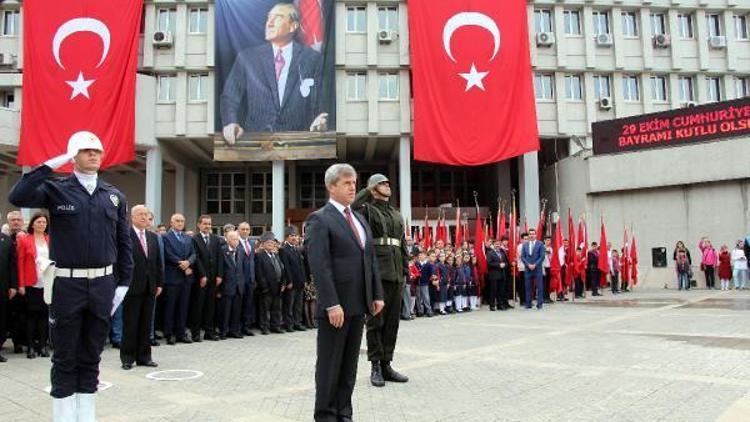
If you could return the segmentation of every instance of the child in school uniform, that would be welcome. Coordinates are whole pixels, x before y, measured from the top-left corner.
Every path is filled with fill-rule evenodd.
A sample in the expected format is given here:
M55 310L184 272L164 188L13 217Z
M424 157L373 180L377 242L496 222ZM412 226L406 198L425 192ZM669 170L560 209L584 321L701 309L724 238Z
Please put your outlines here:
M476 256L471 256L470 265L472 273L471 281L469 286L467 295L469 296L469 307L473 310L479 310L480 304L478 298L480 277L479 274L479 269L478 260Z
M457 269L455 265L455 260L453 255L449 255L446 259L447 268L446 273L446 294L445 298L446 310L447 313L451 313L455 312L455 307L453 306L454 300L453 298L454 294L454 286L457 275Z
M408 269L409 271L408 284L406 288L410 289L410 313L412 317L415 315L415 309L417 297L417 292L418 284L420 276L420 270L417 264L415 256L411 256L409 260L409 264Z
M430 290L432 286L437 279L436 258L435 251L430 251L427 261L422 264L420 272L419 289L419 293L420 299L418 303L418 312L429 317L433 316L432 306L430 296Z
M461 313L467 308L466 287L471 275L471 271L469 267L469 259L468 255L457 255L457 264L456 279L454 285L454 305L457 313Z
M434 287L435 301L434 310L442 315L446 315L447 287L448 267L446 261L446 257L445 253L441 252L438 258L438 263L436 264L437 270L437 282Z

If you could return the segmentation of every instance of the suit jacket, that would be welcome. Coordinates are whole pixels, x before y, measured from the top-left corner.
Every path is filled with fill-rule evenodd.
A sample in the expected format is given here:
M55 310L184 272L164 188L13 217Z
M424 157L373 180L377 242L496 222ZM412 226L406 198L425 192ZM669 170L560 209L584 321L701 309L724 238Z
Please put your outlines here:
M279 254L285 269L287 277L287 282L291 282L294 288L303 288L308 278L304 259L302 253L295 247L286 243L279 249Z
M143 250L137 233L132 227L130 231L132 244L134 267L133 278L126 296L149 295L155 295L157 287L163 286L163 259L159 245L158 235L146 230L145 234L148 256Z
M534 246L531 252L529 250L529 241L523 243L522 247L521 256L522 261L524 265L527 270L529 265L535 265L534 272L543 270L542 265L545 258L545 250L543 242L539 241L534 241Z
M192 284L195 280L196 262L196 255L191 238L182 233L182 241L179 240L173 230L169 230L163 237L164 248L165 252L165 276L164 285ZM186 276L183 270L178 267L178 261L189 260L190 268L194 270L192 276Z
M275 69L273 48L269 42L240 51L225 82L220 99L220 111L222 124L239 123L246 132L308 131L312 122L319 113L322 83L322 58L319 53L295 41L292 47L292 57L288 72L283 100L280 105Z
M287 277L283 263L277 254L278 261L281 268L281 276L277 277L276 271L268 252L262 251L256 254L256 261L255 265L256 273L256 279L258 286L263 292L269 291L279 294L281 286L287 284Z
M16 251L15 243L10 236L0 233L0 296L7 296L9 288L18 288L18 285Z
M223 277L224 273L224 259L222 255L222 249L225 243L221 242L220 237L213 234L209 234L209 241L207 246L203 239L202 234L199 232L193 235L193 244L196 254L196 266L197 272L196 276L199 278L206 277L209 283L215 283L216 277Z
M241 240L240 244L238 247L241 251L242 258L244 279L245 279L246 290L250 288L255 282L255 260L256 255L255 250L252 244L249 240L247 245L249 250L250 251L246 250Z
M306 230L305 247L308 256L310 270L317 289L318 309L318 317L322 318L326 317L328 308L338 305L342 307L346 317L366 314L374 300L383 300L383 291L374 250L372 233L364 218L356 212L351 213L365 229L364 249L359 244L349 224L341 213L330 203L309 215L305 224Z
M505 275L508 268L509 267L508 258L503 249L496 250L495 248L488 248L486 251L488 270L488 275L490 279L497 280L505 279ZM502 263L506 264L504 268L500 268Z
M220 250L224 268L222 284L221 285L222 295L226 297L230 297L244 294L246 285L245 281L243 259L243 253L240 249L230 250L228 244L223 244Z
M599 255L598 251L589 251L587 254L587 271L591 273L599 273L599 269L598 264Z

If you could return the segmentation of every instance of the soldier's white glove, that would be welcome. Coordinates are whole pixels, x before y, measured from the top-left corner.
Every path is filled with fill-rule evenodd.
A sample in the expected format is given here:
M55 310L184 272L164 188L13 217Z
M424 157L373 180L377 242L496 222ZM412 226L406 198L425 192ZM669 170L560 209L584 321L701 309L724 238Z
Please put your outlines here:
M70 162L77 154L77 149L76 152L71 153L70 151L66 153L56 157L50 159L44 162L44 164L54 170Z
M128 286L118 286L115 291L113 299L113 306L111 312L111 316L113 315L124 299L126 294L128 290Z
M240 125L236 123L231 123L224 126L223 131L223 136L225 140L226 140L228 144L232 145L236 142L237 138L241 137L244 131Z

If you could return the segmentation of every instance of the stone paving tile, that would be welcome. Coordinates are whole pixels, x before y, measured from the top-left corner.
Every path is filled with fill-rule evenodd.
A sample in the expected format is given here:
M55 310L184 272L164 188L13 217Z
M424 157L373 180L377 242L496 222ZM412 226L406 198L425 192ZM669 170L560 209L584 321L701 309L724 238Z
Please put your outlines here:
M402 324L394 366L411 377L410 383L377 388L368 385L369 363L362 353L353 403L356 421L609 421L676 421L743 420L729 411L750 395L750 353L745 345L750 343L750 310L737 304L750 303L750 292L678 291L659 289L548 306L542 311L517 309L507 312L482 311L444 317L424 318ZM99 394L97 405L100 422L151 421L261 422L311 421L314 397L315 332L308 332L154 348L154 359L160 363L159 370L184 369L203 371L203 376L194 380L161 382L145 379L151 368L137 368L127 372L120 370L117 350L107 349L103 355L101 379L114 385ZM10 355L10 363L0 365L0 421L49 421L52 404L43 389L49 384L49 361L25 359L25 355Z

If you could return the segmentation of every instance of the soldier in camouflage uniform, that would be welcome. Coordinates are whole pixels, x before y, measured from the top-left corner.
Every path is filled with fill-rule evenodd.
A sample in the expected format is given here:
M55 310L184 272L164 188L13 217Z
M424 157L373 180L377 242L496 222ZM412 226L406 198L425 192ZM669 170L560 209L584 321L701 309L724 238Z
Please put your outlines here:
M366 323L366 330L368 357L372 365L371 382L374 386L383 387L386 381L399 382L407 382L408 378L392 369L391 364L399 326L402 294L405 278L408 274L408 257L405 239L403 218L397 209L390 205L391 190L389 181L383 174L375 174L368 179L367 187L358 193L353 204L352 208L364 215L372 230L376 254L384 291L385 307L378 315L369 317Z

